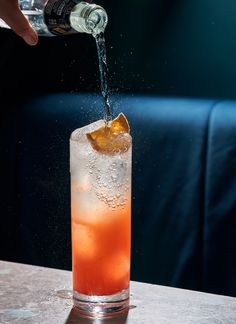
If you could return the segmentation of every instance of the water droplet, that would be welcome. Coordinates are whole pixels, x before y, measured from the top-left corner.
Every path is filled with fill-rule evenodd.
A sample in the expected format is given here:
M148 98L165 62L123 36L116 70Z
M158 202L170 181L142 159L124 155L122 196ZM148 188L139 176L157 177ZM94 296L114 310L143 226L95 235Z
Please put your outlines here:
M72 299L72 291L68 290L56 290L55 293L55 295L61 298L68 299Z

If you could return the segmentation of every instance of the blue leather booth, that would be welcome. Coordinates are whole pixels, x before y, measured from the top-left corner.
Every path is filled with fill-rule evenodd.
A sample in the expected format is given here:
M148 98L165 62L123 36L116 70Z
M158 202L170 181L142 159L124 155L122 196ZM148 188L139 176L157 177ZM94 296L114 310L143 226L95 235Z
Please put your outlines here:
M132 259L132 279L136 280L236 296L236 106L236 102L135 95L137 96L121 95L111 97L115 115L122 110L130 121L133 139L133 166ZM100 96L93 94L77 94L59 93L54 95L47 95L25 101L3 115L0 140L1 168L1 224L1 258L21 262L67 269L71 269L70 244L70 222L69 137L72 130L102 117L102 104Z

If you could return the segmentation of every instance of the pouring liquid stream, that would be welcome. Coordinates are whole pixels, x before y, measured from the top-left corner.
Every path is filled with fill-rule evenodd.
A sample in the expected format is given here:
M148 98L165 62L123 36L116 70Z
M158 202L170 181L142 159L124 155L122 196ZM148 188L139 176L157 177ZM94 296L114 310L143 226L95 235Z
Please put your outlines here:
M104 119L107 126L108 122L112 120L112 112L110 102L110 98L108 82L108 70L106 52L106 47L104 33L100 33L95 35L94 35L96 42L98 56L99 66L100 75L101 87L101 92L103 97L104 105Z

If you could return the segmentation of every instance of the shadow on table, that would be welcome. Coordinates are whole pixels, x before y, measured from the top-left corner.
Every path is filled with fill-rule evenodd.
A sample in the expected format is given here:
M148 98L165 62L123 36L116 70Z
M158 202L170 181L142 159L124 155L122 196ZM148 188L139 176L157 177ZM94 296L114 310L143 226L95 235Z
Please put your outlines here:
M126 324L127 322L128 316L128 312L123 314L118 315L110 318L100 319L96 318L94 319L82 317L81 316L76 309L77 308L72 308L69 314L67 319L64 324Z

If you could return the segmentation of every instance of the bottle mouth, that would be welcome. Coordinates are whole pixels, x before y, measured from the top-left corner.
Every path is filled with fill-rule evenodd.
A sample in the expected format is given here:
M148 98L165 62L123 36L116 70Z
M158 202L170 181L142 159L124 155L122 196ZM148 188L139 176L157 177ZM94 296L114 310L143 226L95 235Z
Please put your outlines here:
M104 32L108 22L108 17L105 11L102 7L95 5L93 6L91 6L90 10L87 11L85 15L85 20L86 28L90 33L94 35Z
M95 4L91 4L81 1L83 2L78 3L73 9L70 16L70 21L71 25L76 31L88 33L94 35L92 36L96 36L96 35L104 32L108 22L108 17L106 12L102 7Z

